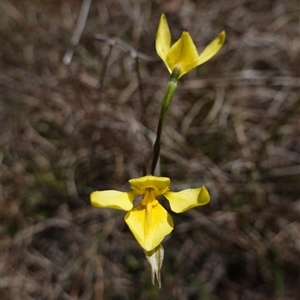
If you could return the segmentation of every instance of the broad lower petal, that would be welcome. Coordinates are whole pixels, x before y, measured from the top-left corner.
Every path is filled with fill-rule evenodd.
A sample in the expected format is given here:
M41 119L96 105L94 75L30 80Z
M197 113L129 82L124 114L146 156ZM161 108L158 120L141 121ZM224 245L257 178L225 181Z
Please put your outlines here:
M216 39L215 39L205 48L203 52L199 55L197 65L198 66L204 63L210 59L217 54L217 53L222 47L224 43L226 34L225 35L225 31L222 31Z
M181 37L171 48L168 53L166 60L169 69L174 70L175 67L178 67L180 70L180 77L193 69L197 67L198 59L198 52L196 47L189 33L187 32L183 32Z
M108 190L104 191L96 191L91 193L90 198L92 205L98 207L107 208L118 209L128 211L133 208L133 201L135 197L137 194L136 193L132 191L126 192L117 191L113 190Z
M163 13L160 19L160 20L156 37L156 49L157 53L163 61L165 61L167 54L170 48L171 42L171 36L169 27L167 21L166 17Z
M169 234L173 229L174 225L171 217L165 209L158 203L153 207L151 203L145 206L141 204L134 208L125 215L125 221L129 227L141 247L147 251L151 251L161 243L165 236Z
M210 197L208 192L204 185L202 187L194 189L188 189L177 192L167 191L164 195L168 200L170 204L171 210L177 213L180 213L195 207L207 204L210 200Z

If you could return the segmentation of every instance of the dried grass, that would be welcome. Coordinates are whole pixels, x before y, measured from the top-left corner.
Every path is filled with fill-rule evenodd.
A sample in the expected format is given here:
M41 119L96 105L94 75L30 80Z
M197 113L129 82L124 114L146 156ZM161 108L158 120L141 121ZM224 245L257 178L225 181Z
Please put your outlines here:
M1 49L2 53L2 179L3 187L1 208L1 275L0 288L2 299L209 299L217 300L296 299L299 294L299 234L300 230L299 215L300 176L299 119L299 3L295 1L165 1L93 1L80 41L68 66L61 62L67 50L81 5L80 1L26 1L2 1ZM154 42L159 16L163 11L167 13L173 36L178 38L183 29L189 30L200 49L223 29L227 32L226 45L214 59L182 78L166 121L162 147L161 172L172 179L173 190L205 184L213 197L210 205L175 216L176 229L164 242L166 253L162 273L162 290L151 286L149 268L142 252L124 223L121 212L93 208L89 203L89 193L96 189L126 189L129 178L141 175L151 155L151 145L156 127L160 103L168 77L167 71L155 53ZM93 39L95 33L119 39L154 61L139 58L138 70L135 58L126 49ZM138 78L142 77L143 89L143 102Z

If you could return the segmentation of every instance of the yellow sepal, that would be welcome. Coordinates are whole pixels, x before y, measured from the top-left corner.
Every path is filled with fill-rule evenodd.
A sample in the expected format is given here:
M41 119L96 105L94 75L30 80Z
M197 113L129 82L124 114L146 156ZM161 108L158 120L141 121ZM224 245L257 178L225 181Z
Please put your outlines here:
M175 192L169 191L164 194L164 195L167 199L169 201L171 210L175 212L176 213L181 213L195 207L207 204L210 200L210 197L208 192L204 185L203 187L192 189L186 189L179 192Z
M160 195L161 195L169 189L170 181L171 180L167 177L160 177L149 175L147 175L142 177L131 179L129 181L130 186L132 190L134 190L137 194L142 195L145 193L145 190L150 188L154 190L154 192L155 196Z
M218 36L218 37L211 42L201 53L198 58L197 65L198 66L204 63L210 59L218 53L218 52L222 47L224 43L226 34L225 35L225 31L222 31Z
M157 53L163 61L165 61L167 54L170 48L171 42L171 35L169 27L167 22L166 17L164 14L162 14L160 20L157 32L156 39L156 49Z
M112 190L107 190L105 191L96 191L91 193L90 198L92 205L97 207L108 208L118 209L128 211L132 209L133 205L133 201L136 195L137 195L134 191L124 192Z
M187 32L183 32L181 37L170 49L167 55L165 62L170 72L171 72L176 68L178 68L180 73L180 77L197 67L198 59L198 52L196 47L189 33Z

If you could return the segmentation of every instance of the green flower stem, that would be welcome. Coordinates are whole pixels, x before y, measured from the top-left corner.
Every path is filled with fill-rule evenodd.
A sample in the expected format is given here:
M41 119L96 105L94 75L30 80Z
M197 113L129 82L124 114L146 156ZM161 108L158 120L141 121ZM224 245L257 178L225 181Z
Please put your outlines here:
M157 134L155 142L153 146L153 156L151 170L151 174L154 175L154 172L159 158L160 152L160 141L162 130L163 121L160 115L157 131Z
M151 169L151 173L153 176L160 154L160 142L162 131L164 119L167 111L172 100L174 94L176 90L179 79L180 74L180 70L179 68L175 68L172 73L166 89L164 97L162 103L161 109L158 126L156 139L153 148L153 156Z
M162 120L163 123L164 119L164 118L168 109L174 94L176 90L180 74L180 70L179 68L175 68L172 73L166 89L162 104L160 116Z

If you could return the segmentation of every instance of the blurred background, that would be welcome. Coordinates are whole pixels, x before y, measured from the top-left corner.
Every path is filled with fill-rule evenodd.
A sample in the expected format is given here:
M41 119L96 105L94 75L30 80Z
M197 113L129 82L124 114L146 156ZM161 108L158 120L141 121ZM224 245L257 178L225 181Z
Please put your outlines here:
M299 1L269 0L208 1L176 0L163 1L119 0L87 1L73 0L34 0L14 1L2 0L1 5L1 96L2 128L1 137L2 181L3 187L1 203L1 299L117 299L244 300L299 299L300 269L300 200L299 76L300 55L299 32ZM151 145L155 134L162 97L169 77L168 71L155 52L155 38L159 17L166 12L174 42L184 30L189 31L200 51L224 29L227 35L225 45L213 59L181 78L166 119L162 140L161 175L172 178L171 190L205 185L211 193L211 204L180 214L172 213L176 229L164 240L165 257L162 269L162 289L151 285L150 269L143 252L125 224L123 211L93 208L90 204L89 195L93 190L110 189L127 190L129 178L142 176L151 159ZM85 10L89 14L79 30L75 30L80 10L83 21ZM72 55L71 40L81 37ZM95 34L101 34L100 40L95 40Z

